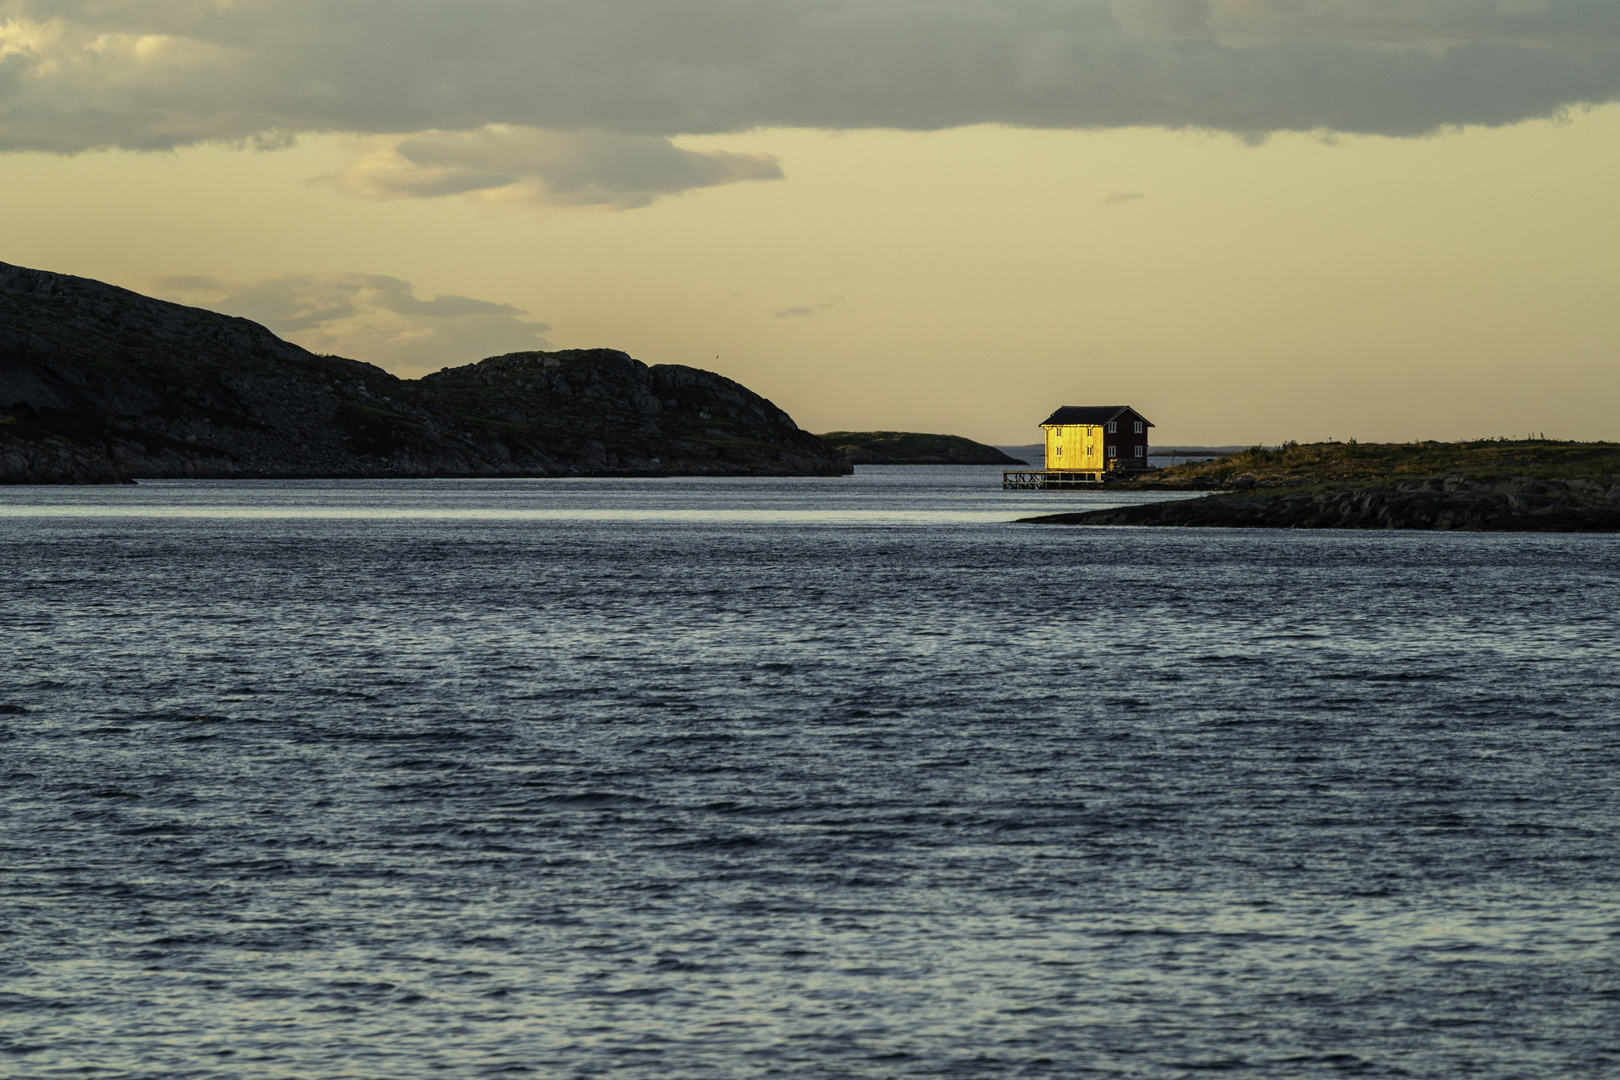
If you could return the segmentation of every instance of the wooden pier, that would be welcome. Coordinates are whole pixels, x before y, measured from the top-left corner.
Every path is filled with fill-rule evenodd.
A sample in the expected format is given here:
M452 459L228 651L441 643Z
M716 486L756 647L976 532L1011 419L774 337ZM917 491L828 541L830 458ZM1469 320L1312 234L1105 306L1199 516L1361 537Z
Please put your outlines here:
M1091 488L1103 484L1104 471L1063 470L1008 470L1003 473L1003 490L1055 490Z

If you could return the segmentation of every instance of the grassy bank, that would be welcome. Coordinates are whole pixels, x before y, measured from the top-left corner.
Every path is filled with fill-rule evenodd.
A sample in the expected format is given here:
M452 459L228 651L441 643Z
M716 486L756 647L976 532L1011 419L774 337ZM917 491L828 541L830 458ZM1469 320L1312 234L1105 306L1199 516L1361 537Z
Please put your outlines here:
M1429 477L1459 475L1475 481L1494 481L1518 476L1542 479L1613 478L1620 473L1620 443L1543 440L1484 440L1469 442L1374 443L1338 442L1300 444L1291 442L1275 448L1256 447L1209 461L1158 469L1129 487L1187 487L1251 485L1257 488L1296 489L1329 486L1372 487Z

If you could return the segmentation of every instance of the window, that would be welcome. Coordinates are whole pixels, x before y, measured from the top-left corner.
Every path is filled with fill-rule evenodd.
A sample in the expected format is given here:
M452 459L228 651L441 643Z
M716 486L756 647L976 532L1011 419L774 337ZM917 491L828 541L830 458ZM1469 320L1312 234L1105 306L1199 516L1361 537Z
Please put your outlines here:
M1144 432L1144 425L1142 421L1136 421L1134 425L1134 431L1139 434Z
M1135 447L1135 456L1142 459L1145 455L1145 448L1139 445Z
M1106 448L1107 458L1117 458L1117 446L1109 445Z
M1060 458L1063 456L1063 449L1061 445L1056 446L1056 456Z
M1109 421L1106 428L1108 433L1117 433L1117 422Z

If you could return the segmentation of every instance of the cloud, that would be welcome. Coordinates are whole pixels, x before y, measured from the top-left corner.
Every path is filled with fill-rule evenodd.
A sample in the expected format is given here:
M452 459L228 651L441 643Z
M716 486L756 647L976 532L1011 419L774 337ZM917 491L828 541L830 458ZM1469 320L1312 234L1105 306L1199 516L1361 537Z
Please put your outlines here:
M752 180L779 179L783 175L775 158L763 155L681 149L662 137L594 131L560 132L528 128L488 127L470 132L429 131L409 136L371 136L332 180L344 191L367 198L386 199L471 194L490 202L626 209L646 205L660 196L698 188Z
M0 0L0 150L160 149L220 139L273 147L304 132L342 132L390 138L344 174L362 190L392 193L513 190L513 197L617 206L675 189L683 169L707 183L772 176L768 161L686 152L657 140L763 127L936 129L983 122L1056 129L1125 126L1201 127L1250 134L1289 130L1423 134L1454 125L1511 123L1620 97L1620 3L1600 0L467 0ZM613 166L567 167L569 156Z
M843 311L854 310L848 307L839 307L844 302L842 295L814 305L807 305L793 306L773 312L773 318L796 318L811 317L836 308Z
M1102 206L1118 206L1142 199L1144 197L1141 193L1127 192L1114 192L1105 196L1101 201Z
M389 276L350 273L286 275L249 283L194 276L139 279L123 283L151 295L252 319L283 337L318 353L330 353L371 362L397 373L415 373L463 364L508 352L548 348L548 325L524 319L525 312L513 306L453 295L420 300L409 283Z
M1210 0L1111 0L1110 9L1115 22L1125 33L1134 36L1180 40L1211 36L1214 11Z

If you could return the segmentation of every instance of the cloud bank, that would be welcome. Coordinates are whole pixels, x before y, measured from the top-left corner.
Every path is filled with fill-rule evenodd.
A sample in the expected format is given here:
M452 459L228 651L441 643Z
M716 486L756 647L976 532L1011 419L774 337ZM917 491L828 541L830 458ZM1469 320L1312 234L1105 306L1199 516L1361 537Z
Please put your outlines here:
M1503 125L1620 97L1620 5L1610 0L0 0L0 149L72 153L94 148L163 149L220 139L273 147L306 132L382 136L339 179L348 190L384 197L479 191L504 199L623 207L676 190L778 175L770 159L686 152L667 139L764 127L937 129L986 122L1039 128L1196 127L1250 135L1295 130L1417 135L1454 125Z
M149 278L122 282L144 293L251 319L311 351L369 361L397 373L417 374L508 352L549 348L548 325L524 319L525 312L513 306L454 295L419 300L409 282L382 275L339 273L286 275L254 282L235 282L199 276Z

